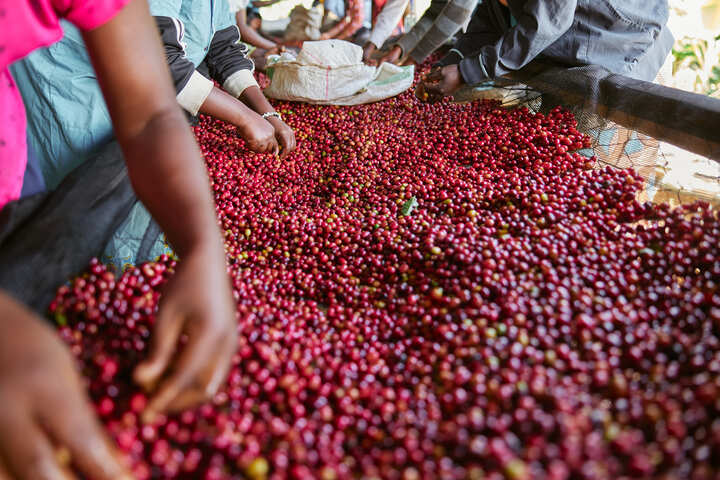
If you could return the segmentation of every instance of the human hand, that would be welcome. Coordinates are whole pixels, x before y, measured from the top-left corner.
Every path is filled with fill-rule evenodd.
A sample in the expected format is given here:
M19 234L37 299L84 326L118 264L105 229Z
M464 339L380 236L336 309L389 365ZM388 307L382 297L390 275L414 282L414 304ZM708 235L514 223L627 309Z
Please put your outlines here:
M277 141L281 148L280 155L281 160L285 159L296 147L296 140L294 132L282 119L272 116L274 117L268 117L268 120L275 129L275 136Z
M238 125L242 138L246 140L249 148L253 151L259 153L271 153L276 156L278 152L278 144L275 138L275 131L272 125L260 115L254 112L250 111L244 116L242 125Z
M363 60L367 65L374 66L378 64L377 60L372 58L373 54L376 52L376 46L371 42L367 42L363 48Z
M396 45L379 60L378 63L381 64L385 62L396 64L398 64L400 59L402 55L402 49L400 46Z
M277 44L276 46L267 50L264 55L266 59L267 58L272 55L279 55L286 51L285 46L281 44Z
M213 397L224 382L237 346L236 306L233 298L222 246L219 241L217 246L201 248L185 256L179 264L176 272L164 289L152 337L152 345L149 358L138 366L133 374L136 381L152 394L142 418L147 422L152 422L156 415L165 412L176 412L203 402Z
M132 478L126 469L121 458L97 419L76 371L73 359L58 337L43 321L0 292L0 406L0 478L12 478L21 480L48 479L73 479L74 473L96 480L126 480Z
M429 103L434 103L442 99L443 97L452 95L464 83L457 64L453 64L442 67L434 67L431 72L423 77L416 90L416 96L422 101Z

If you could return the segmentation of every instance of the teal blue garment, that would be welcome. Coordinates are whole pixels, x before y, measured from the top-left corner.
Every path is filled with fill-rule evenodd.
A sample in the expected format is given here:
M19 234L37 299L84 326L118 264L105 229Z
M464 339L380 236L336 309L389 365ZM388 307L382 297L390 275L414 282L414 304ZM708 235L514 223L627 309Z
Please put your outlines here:
M36 51L10 67L25 103L27 112L28 141L38 157L38 164L49 189L54 189L71 171L101 150L113 137L111 120L79 30L63 21L64 38L52 46ZM227 0L148 0L152 15L173 17L183 24L185 32L183 40L188 58L196 67L203 61L215 32L235 24ZM111 240L103 258L119 267L137 263L136 253L150 222L150 215L139 202L131 214ZM158 254L170 252L161 234L151 251Z
M235 19L230 9L228 0L148 0L152 16L164 16L177 19L182 22L185 30L184 37L186 56L196 67L200 64L207 54L209 46L215 33L230 26L235 25Z
M28 118L28 132L29 140L38 158L48 188L55 188L68 173L95 153L113 137L110 118L80 33L76 28L67 22L62 23L66 36L59 42L47 48L39 50L11 66L11 70L25 102ZM152 15L173 17L183 23L185 32L183 40L187 57L197 67L204 59L215 32L234 24L234 19L227 0L148 0Z
M145 258L139 258L142 241L146 231L150 228L151 216L142 203L137 202L128 216L109 241L100 259L103 263L112 266L117 273L123 271L128 267L146 261L153 260L164 254L172 255L173 251L162 233L154 240L150 249Z
M96 153L113 138L111 121L101 92L79 31L69 23L63 22L65 34L63 40L49 47L35 51L24 59L10 66L26 107L28 140L37 157L40 168L48 188L53 189L75 168Z

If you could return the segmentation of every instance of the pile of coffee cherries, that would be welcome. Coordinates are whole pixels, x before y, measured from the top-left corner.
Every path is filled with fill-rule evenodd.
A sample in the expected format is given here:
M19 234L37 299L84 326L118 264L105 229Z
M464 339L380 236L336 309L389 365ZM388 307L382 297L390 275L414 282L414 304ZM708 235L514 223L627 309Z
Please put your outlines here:
M239 309L239 348L225 389L208 404L147 426L138 419L146 398L131 381L130 371L146 354L160 287L172 273L176 261L168 258L130 269L118 278L99 264L60 290L52 308L64 337L81 363L101 419L132 462L137 478L240 479L425 479L554 480L627 478L712 479L720 469L720 217L704 203L676 208L636 202L642 182L631 170L593 170L591 161L573 152L589 145L570 114L557 108L545 116L520 108L506 110L491 102L422 104L409 92L376 104L346 107L278 103L276 107L296 132L299 148L284 160L248 152L235 127L206 117L194 130L207 160Z

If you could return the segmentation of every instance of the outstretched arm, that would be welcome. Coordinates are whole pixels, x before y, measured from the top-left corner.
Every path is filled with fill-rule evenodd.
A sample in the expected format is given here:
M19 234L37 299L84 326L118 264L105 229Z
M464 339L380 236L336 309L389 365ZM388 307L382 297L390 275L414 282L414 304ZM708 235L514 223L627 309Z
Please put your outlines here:
M245 9L240 9L236 14L236 22L239 29L242 40L256 47L268 50L275 48L278 46L275 42L267 39L247 24L247 13Z
M236 125L239 129L241 137L246 140L250 149L256 152L277 152L277 144L273 127L259 115L234 97L214 86L213 82L198 72L192 62L187 58L184 46L184 25L178 17L156 16L154 18L160 33L171 75L177 94L177 101L181 107L193 115L204 113ZM241 92L249 86L257 84L252 74L253 62L245 56L245 48L238 43L238 30L233 26L216 33L215 37L222 38L225 42L217 42L214 37L212 52L221 57L227 57L230 61L222 61L211 71L221 84L228 81L224 88L234 92ZM218 70L223 71L224 75L218 75ZM176 12L162 12L176 15ZM225 43L224 48L218 46Z
M169 283L158 313L150 358L136 370L136 380L155 392L148 406L147 416L166 410L180 409L212 396L223 382L236 347L236 329L235 308L227 272L222 240L202 156L176 100L157 30L144 0L132 0L112 21L83 35L112 119L116 136L124 152L130 178L137 195L158 222L182 260L176 274ZM181 335L187 335L188 341L181 349L179 343Z

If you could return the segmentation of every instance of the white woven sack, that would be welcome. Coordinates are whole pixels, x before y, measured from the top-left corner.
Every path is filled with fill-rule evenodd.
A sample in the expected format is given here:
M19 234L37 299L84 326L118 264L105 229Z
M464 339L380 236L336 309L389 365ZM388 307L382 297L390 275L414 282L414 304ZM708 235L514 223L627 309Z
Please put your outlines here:
M322 10L319 6L308 9L301 5L297 5L290 13L290 22L285 30L284 39L288 41L298 41L315 40L319 38L321 34L321 27L323 14Z
M271 79L271 83L264 93L271 98L320 104L349 105L374 102L397 95L411 86L414 72L413 67L401 67L385 64L378 68L366 65L362 62L362 48L349 42L336 40L305 42L302 50L296 58L289 54L269 59L266 70Z

